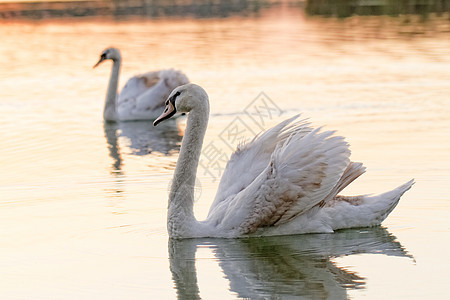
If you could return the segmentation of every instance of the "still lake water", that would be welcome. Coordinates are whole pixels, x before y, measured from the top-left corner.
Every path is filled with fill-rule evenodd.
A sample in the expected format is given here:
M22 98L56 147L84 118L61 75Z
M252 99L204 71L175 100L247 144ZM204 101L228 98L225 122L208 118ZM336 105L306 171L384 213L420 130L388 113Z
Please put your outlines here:
M258 16L217 19L108 20L94 19L29 22L10 21L0 23L0 162L0 299L172 299L177 297L187 299L285 298L294 299L439 299L448 298L450 210L449 200L450 168L450 28L448 20L431 18L424 22L414 18L363 17L344 19L307 17L301 8L283 6L263 10ZM311 235L242 240L207 239L169 242L165 227L168 187L176 161L185 122L182 118L155 128L148 122L103 124L102 109L110 68L108 64L92 69L102 49L111 45L122 49L123 63L121 85L132 75L154 69L173 67L184 71L192 81L208 90L211 102L211 117L204 145L211 145L227 156L232 151L220 136L237 117L245 123L249 132L259 132L258 124L243 111L264 92L284 113L264 118L264 129L300 111L317 125L336 130L351 143L353 160L365 162L368 171L342 194L379 193L415 178L416 183L381 227L340 231L335 234ZM199 168L195 214L205 218L218 184L213 171Z

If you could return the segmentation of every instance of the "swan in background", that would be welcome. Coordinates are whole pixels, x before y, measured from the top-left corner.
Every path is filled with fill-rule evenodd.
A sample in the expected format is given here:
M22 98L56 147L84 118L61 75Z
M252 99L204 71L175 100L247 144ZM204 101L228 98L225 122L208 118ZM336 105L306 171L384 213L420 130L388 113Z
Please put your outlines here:
M189 82L188 78L182 72L171 69L155 71L135 76L129 79L119 94L117 90L118 88L119 75L121 64L121 55L119 50L115 48L108 48L101 53L99 61L93 66L95 68L104 61L109 59L113 61L113 65L108 87L103 115L105 121L153 120L156 119L161 112L165 101L172 90L178 86L185 84Z
M400 198L413 184L412 180L391 191L375 196L362 195L358 196L338 196L339 192L366 171L362 164L349 161L350 150L343 137L334 135L334 132L311 128L309 123L304 120L297 120L298 116L289 119L260 134L247 144L240 144L224 170L217 194L205 221L197 221L193 215L194 186L200 154L209 116L209 102L207 94L199 85L188 84L176 88L169 96L164 111L159 118L155 120L154 126L178 112L189 113L186 127L174 175L169 198L167 227L170 238L219 237L230 238L252 236L265 236L310 233L331 233L338 229L379 225L396 206Z

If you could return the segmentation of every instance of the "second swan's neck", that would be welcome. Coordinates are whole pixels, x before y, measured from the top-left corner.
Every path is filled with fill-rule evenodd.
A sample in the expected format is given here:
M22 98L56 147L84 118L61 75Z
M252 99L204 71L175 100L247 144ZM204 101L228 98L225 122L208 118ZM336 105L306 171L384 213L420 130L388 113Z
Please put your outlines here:
M188 237L192 235L193 227L198 224L194 216L193 209L195 180L201 151L209 116L209 104L206 98L205 105L200 105L190 111L188 118L187 125L183 139L173 179L169 198L168 217L168 231L170 236L175 237Z
M105 103L104 112L104 121L116 121L117 119L116 105L117 97L117 91L118 87L119 75L121 64L121 58L113 60L113 64L107 92Z

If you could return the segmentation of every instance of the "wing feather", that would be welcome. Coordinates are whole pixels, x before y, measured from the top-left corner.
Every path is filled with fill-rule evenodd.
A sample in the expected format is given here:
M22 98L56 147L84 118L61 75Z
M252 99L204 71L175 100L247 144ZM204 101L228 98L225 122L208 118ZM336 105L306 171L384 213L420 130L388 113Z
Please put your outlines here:
M158 117L161 112L165 102L173 89L180 85L188 83L189 81L185 74L179 71L172 69L162 70L150 72L132 77L128 81L118 96L118 101L117 110L121 120L152 119Z
M334 135L334 131L321 131L321 128L313 129L303 120L299 123L287 126L294 118L281 123L251 142L243 153L236 151L229 164L215 200L215 208L210 211L211 219L215 219L217 226L224 226L224 230L236 229L236 235L254 233L259 227L281 225L294 217L307 211L321 202L331 193L349 165L350 150L343 137ZM264 155L262 161L258 162L257 167L252 169L252 163L260 160L259 151L254 151L260 147L272 153ZM270 141L270 146L264 145L263 141ZM248 155L247 159L243 160L240 155ZM241 182L240 178L244 179L242 185L235 182Z
M244 189L256 179L267 166L274 151L277 146L285 141L294 133L301 135L305 135L313 129L308 126L310 125L305 118L292 122L300 117L297 115L282 122L265 132L259 134L249 142L240 144L237 149L232 155L223 173L214 202L211 206L209 214L212 214L221 202L228 198L233 197L238 193Z

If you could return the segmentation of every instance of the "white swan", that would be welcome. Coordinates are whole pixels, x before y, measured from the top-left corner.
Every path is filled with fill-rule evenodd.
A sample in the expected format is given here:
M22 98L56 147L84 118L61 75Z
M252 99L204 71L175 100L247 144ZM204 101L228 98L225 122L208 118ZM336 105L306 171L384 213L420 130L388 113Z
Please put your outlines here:
M108 48L103 51L98 62L94 66L94 68L104 61L110 59L113 61L112 71L109 81L104 110L104 120L109 121L151 120L156 119L161 112L164 105L164 102L175 87L185 84L189 82L188 78L181 72L172 69L155 71L135 76L129 79L119 94L117 92L121 62L121 58L120 51L115 48Z
M412 180L393 190L377 196L362 195L350 197L336 195L365 171L363 164L349 161L350 151L343 137L332 135L335 132L315 130L304 120L295 121L298 116L288 119L256 137L249 143L240 145L229 161L222 177L216 197L210 209L207 219L203 221L197 221L193 213L194 185L198 163L209 116L209 103L207 93L200 87L192 83L176 88L167 99L164 113L154 122L154 126L178 112L189 112L187 125L174 175L169 198L168 215L168 234L173 238L216 237L234 238L234 237L280 235L308 233L330 233L338 229L379 225L396 206L402 194L412 186Z

